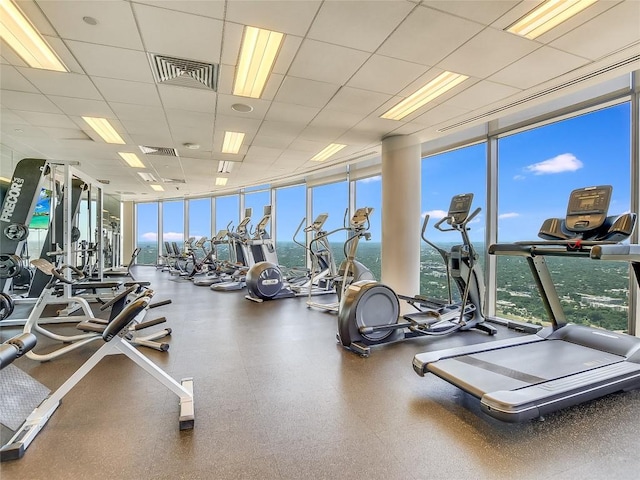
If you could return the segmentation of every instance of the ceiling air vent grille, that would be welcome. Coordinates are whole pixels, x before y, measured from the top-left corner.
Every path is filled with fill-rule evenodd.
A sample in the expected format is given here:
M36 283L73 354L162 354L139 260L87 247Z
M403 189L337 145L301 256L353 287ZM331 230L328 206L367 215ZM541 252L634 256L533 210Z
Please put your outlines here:
M162 181L167 184L184 184L187 182L183 179L167 178L162 178Z
M457 123L438 129L438 132L443 132L468 124L511 108L545 96L563 89L580 83L616 69L636 62L640 59L640 55L636 55L577 78L571 80L559 85L546 89L506 105L493 109L489 111Z
M179 157L177 150L173 148L165 147L148 146L140 145L139 147L142 152L147 155L168 156Z
M217 85L219 65L149 53L148 56L156 83L168 84L201 89L217 90Z

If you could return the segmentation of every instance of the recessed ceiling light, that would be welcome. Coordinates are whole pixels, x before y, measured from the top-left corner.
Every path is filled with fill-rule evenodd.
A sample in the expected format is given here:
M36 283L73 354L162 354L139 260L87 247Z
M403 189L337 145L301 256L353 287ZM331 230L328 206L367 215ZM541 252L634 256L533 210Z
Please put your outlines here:
M256 98L260 98L274 64L285 34L249 26L245 26L241 49L237 65L233 93L235 95Z
M145 165L143 163L135 153L122 152L118 152L118 153L121 157L130 167L135 168L145 168Z
M224 177L217 177L215 180L215 185L218 186L224 186L227 184L228 178Z
M248 113L254 110L252 106L240 103L236 103L231 106L231 109L237 112L244 113Z
M126 143L115 130L112 126L107 119L103 118L93 117L82 117L87 123L105 142L115 144L124 144Z
M161 185L153 184L151 185L150 185L153 190L158 191L164 191L164 189Z
M234 132L226 131L224 137L222 149L222 153L237 154L239 151L246 133L240 132Z
M51 70L62 72L69 72L66 67L32 24L15 4L9 0L0 0L0 16L2 20L0 31L0 36L30 67L35 68Z
M468 76L451 72L445 71L415 92L411 95L400 102L379 117L381 118L395 120L399 120L405 117L432 100L458 85L468 78Z
M311 158L311 161L323 161L335 154L347 145L341 144L330 144L317 154Z
M534 39L565 21L596 2L596 0L573 0L569 1L559 0L547 0L504 30L530 39Z

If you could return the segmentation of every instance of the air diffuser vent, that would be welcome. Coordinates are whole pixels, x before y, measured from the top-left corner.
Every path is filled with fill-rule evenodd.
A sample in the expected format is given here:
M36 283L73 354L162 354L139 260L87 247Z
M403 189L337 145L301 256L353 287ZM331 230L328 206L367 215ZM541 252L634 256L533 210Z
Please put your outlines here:
M163 147L149 146L140 145L139 147L141 151L145 154L150 155L165 156L169 156L178 157L178 153L176 149L167 147Z
M506 105L496 108L484 113L451 125L438 129L438 132L443 132L474 122L483 118L491 116L514 107L545 96L566 88L580 83L629 64L632 64L640 60L640 55L636 55L582 76L568 81L562 84L546 89Z
M110 180L104 179L97 179L98 182L104 184L108 184L106 185L110 184Z
M219 69L219 65L149 53L148 56L156 83L168 84L201 89L217 90L217 82Z

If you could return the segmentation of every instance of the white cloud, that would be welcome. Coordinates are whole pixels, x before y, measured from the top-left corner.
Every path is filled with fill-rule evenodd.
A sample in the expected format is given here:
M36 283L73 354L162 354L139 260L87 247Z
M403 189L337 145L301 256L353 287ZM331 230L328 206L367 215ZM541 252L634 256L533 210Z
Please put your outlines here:
M153 232L147 232L141 235L141 239L148 241L156 241L157 239L157 233Z
M370 183L377 182L381 181L381 177L379 174L378 176L370 177L358 180L358 182L365 183Z
M430 219L437 219L435 220L441 219L447 216L448 212L443 210L431 210L422 213L422 217L423 219L426 215L430 215Z
M184 237L183 233L179 232L165 232L167 233L163 233L163 240L166 241L181 241L185 238Z
M535 174L536 175L551 174L576 171L583 167L583 163L572 154L568 153L564 153L553 158L525 167L526 170Z
M526 177L523 175L515 175L513 178L513 180L524 180Z
M515 212L509 212L507 213L501 214L497 217L500 219L506 219L518 217L520 216L520 214Z

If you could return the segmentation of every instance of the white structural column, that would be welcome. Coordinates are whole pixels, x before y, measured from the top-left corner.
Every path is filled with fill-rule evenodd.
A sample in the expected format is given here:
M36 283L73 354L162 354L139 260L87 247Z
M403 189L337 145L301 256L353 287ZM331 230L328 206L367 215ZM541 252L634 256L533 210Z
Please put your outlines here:
M409 295L419 294L420 285L420 239L421 217L421 151L420 144L416 138L411 136L391 136L382 140L382 282L398 293Z

